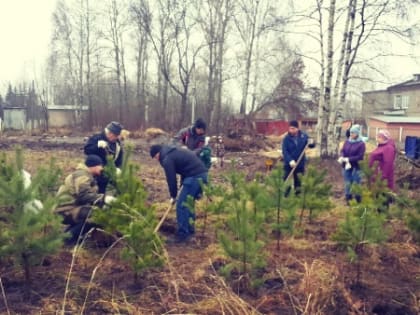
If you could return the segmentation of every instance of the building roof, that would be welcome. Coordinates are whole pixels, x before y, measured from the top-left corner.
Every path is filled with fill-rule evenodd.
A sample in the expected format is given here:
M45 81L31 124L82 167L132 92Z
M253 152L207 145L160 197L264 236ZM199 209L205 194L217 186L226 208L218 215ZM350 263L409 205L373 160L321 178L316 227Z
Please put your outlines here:
M48 110L68 110L72 111L77 110L87 111L88 110L88 106L86 105L81 105L83 106L77 105L48 105Z
M420 116L409 116L411 117L405 116L390 116L382 115L378 115L376 116L371 116L370 119L378 120L387 123L415 123L420 124Z
M395 85L391 86L388 87L387 90L399 88L408 87L420 87L420 74L414 74L412 79Z

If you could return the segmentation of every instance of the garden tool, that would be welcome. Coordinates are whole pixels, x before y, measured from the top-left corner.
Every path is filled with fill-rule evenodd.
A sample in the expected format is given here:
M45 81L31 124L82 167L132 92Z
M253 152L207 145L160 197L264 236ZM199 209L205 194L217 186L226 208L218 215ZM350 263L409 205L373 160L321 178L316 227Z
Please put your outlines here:
M309 144L309 141L305 146L300 155L297 161L296 160L296 165L294 166L285 180L286 183L293 175L296 168L299 164L302 159Z
M173 207L175 203L176 202L170 202L170 204L162 217L157 225L154 230L154 233L157 233L159 230L161 226L165 220L169 213Z

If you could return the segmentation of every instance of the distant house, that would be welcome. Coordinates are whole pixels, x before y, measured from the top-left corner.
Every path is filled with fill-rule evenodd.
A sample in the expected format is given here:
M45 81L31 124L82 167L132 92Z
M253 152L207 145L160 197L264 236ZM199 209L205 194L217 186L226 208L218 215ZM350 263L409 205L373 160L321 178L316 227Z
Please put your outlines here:
M81 105L48 105L49 123L49 127L62 127L73 126L78 124L86 118L88 110L88 105L79 106Z
M3 120L4 118L3 125L4 129L25 130L27 127L27 115L26 108L24 107L18 107L4 106L3 109Z
M362 93L362 111L364 117L369 117L375 115L393 115L420 116L420 74L414 74L412 79L389 87L384 90L367 91Z
M420 136L420 74L414 74L412 79L389 87L384 90L380 90L363 92L362 101L362 110L367 122L369 138L375 138L376 134L379 129L388 129L393 137L396 141L403 142L406 136Z
M403 142L406 136L415 136L420 137L420 116L394 116L378 115L376 116L371 116L368 121L368 138L374 139L379 129L386 129L390 131L391 137L395 140L399 142Z

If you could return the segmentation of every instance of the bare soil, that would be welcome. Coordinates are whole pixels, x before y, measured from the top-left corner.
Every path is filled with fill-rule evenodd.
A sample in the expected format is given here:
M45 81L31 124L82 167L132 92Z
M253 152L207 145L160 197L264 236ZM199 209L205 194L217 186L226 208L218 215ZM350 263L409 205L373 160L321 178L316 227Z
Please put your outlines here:
M283 237L278 248L275 238L267 245L268 265L260 272L264 283L257 289L244 289L239 278L227 282L217 272L226 262L216 242L214 230L208 225L204 231L204 215L197 204L197 235L188 245L166 244L167 260L165 267L146 272L135 282L131 268L118 256L121 248L118 244L103 257L108 249L95 237L88 239L76 256L73 269L69 278L69 272L74 252L74 247L65 247L56 255L45 258L43 264L35 268L30 296L24 294L23 275L7 257L0 257L0 272L3 291L0 298L0 314L8 314L87 314L288 314L352 314L403 315L420 314L420 249L402 223L394 220L387 222L392 232L388 242L380 246L369 246L364 253L361 266L362 278L361 284L355 285L356 267L347 260L347 253L330 240L339 220L345 216L346 208L343 201L343 187L341 170L335 161L321 161L314 159L309 161L328 171L327 180L333 184L333 197L335 208L317 218L295 237ZM17 143L25 147L25 166L31 172L36 172L37 167L54 157L66 175L84 158L82 150L84 137L71 137L55 139L44 137L0 137L0 148L9 154ZM157 216L161 216L167 206L168 192L162 169L148 154L148 142L143 139L130 140L134 147L133 161L141 165L140 175L149 194L149 198L157 207ZM253 152L226 152L226 161L236 160L235 167L246 172L249 179L253 178L256 172L266 173L265 159ZM418 198L417 186L420 182L420 171L402 162L397 169L397 178L402 184L409 175L413 198ZM175 213L171 213L159 232L166 238L171 238L176 228ZM221 175L230 167L229 161L224 167L215 166L210 170L215 181L222 181ZM68 293L64 301L67 280L69 280Z

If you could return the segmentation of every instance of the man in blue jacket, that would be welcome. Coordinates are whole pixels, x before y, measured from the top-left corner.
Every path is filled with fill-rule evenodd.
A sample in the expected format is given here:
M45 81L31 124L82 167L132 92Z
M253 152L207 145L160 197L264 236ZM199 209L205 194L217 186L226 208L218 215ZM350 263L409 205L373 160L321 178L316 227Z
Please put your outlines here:
M175 242L186 242L194 233L194 225L195 215L185 204L189 195L195 200L199 198L202 192L200 183L207 183L208 170L198 156L192 151L174 146L166 145L153 145L150 149L150 154L152 158L158 160L164 169L171 199L170 200L171 204L176 203L176 209L177 223L178 227ZM178 173L181 177L181 182L182 188L177 199L178 192L177 177Z
M303 174L305 170L305 163L306 158L304 154L309 139L307 134L300 130L298 123L295 119L289 122L289 126L288 133L284 139L283 138L282 149L284 165L284 180L289 176L290 172L294 169L293 175L295 191L298 195L301 184L299 177L299 174ZM298 162L299 158L303 152L303 155L299 163ZM309 147L314 147L314 144L310 144Z
M108 156L111 156L117 169L117 175L121 172L120 168L122 164L123 160L123 149L120 142L119 137L123 128L123 126L118 122L112 121L105 127L103 132L94 135L89 138L84 148L84 153L87 155L95 155L100 157L104 165L106 165ZM109 179L103 174L97 178L98 190L99 193L105 193Z

